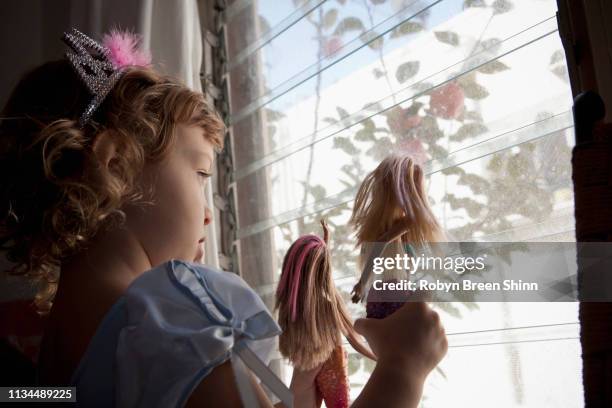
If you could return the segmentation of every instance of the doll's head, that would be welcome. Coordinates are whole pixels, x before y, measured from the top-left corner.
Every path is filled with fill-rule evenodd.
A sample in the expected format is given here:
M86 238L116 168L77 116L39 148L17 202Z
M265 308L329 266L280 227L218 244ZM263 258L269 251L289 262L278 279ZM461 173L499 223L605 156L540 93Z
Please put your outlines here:
M425 185L423 170L410 156L394 154L386 157L362 182L357 193L350 222L355 227L358 245L383 239L400 223L406 226L400 231L402 241L417 244L421 244L440 241L444 236L443 232L432 211L428 201Z
M210 219L202 188L211 168L215 149L222 147L223 123L201 94L191 90L172 78L160 74L150 67L130 67L121 77L85 126L79 126L79 118L92 97L66 58L46 63L25 74L12 93L0 116L0 175L0 243L15 266L14 270L39 275L57 268L66 257L82 249L98 232L121 226L129 229L142 245L154 264L173 258L190 257L203 233L206 216Z
M282 355L290 360L295 367L305 370L313 368L327 360L336 346L340 344L342 334L347 335L352 328L351 320L340 294L335 287L332 277L330 254L327 243L329 235L326 224L322 221L324 232L324 239L314 235L306 235L299 238L292 244L284 258L281 276L276 295L276 307L279 313L278 320L283 331L279 339L279 344Z

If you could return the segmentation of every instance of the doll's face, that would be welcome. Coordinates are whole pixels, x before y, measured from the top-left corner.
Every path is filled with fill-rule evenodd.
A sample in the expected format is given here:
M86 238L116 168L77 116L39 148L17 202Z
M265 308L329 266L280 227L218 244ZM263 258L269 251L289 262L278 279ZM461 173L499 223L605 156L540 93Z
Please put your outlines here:
M170 259L180 259L188 261L203 261L206 227L211 221L211 212L206 201L205 188L212 173L214 156L214 146L205 138L202 128L197 126L178 125L175 143L161 162L146 164L143 173L142 182L146 186L153 186L153 205L135 208L126 210L127 225L141 243L150 260L153 267Z

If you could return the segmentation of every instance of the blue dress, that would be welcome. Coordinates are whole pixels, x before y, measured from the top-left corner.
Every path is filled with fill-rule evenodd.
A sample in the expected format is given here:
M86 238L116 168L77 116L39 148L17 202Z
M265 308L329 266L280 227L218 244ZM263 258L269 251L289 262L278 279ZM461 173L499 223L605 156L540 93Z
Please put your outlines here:
M275 338L281 331L260 298L238 275L214 270L200 264L176 260L171 260L144 273L132 282L126 291L107 313L97 330L71 379L71 385L76 386L77 405L85 407L182 407L198 384L217 366L230 359L243 403L246 407L257 406L257 400L248 377L247 367L288 406L292 405L292 393L268 368L269 356L275 345Z

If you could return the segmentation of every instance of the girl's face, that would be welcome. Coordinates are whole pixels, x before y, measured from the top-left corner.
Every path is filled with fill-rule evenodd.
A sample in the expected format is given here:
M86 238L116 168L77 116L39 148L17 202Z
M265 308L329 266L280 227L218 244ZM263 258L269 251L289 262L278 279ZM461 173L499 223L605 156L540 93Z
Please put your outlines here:
M212 174L214 155L213 145L206 138L200 126L177 125L175 143L162 162L146 164L142 177L145 189L151 185L153 204L126 209L127 226L141 243L151 262L152 267L172 259L180 259L188 261L202 261L204 254L204 243L206 235L206 227L211 221L211 212L206 201L205 188Z

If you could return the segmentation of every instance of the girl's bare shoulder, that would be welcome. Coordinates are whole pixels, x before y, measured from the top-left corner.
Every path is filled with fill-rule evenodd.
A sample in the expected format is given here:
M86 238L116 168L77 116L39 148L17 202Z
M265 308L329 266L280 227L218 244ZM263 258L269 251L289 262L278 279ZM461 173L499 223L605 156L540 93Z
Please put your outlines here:
M60 282L53 306L47 320L39 358L39 374L43 383L62 385L67 385L105 314L124 291L125 287L111 280L97 279L90 277L86 280L65 277L63 281L60 277Z

